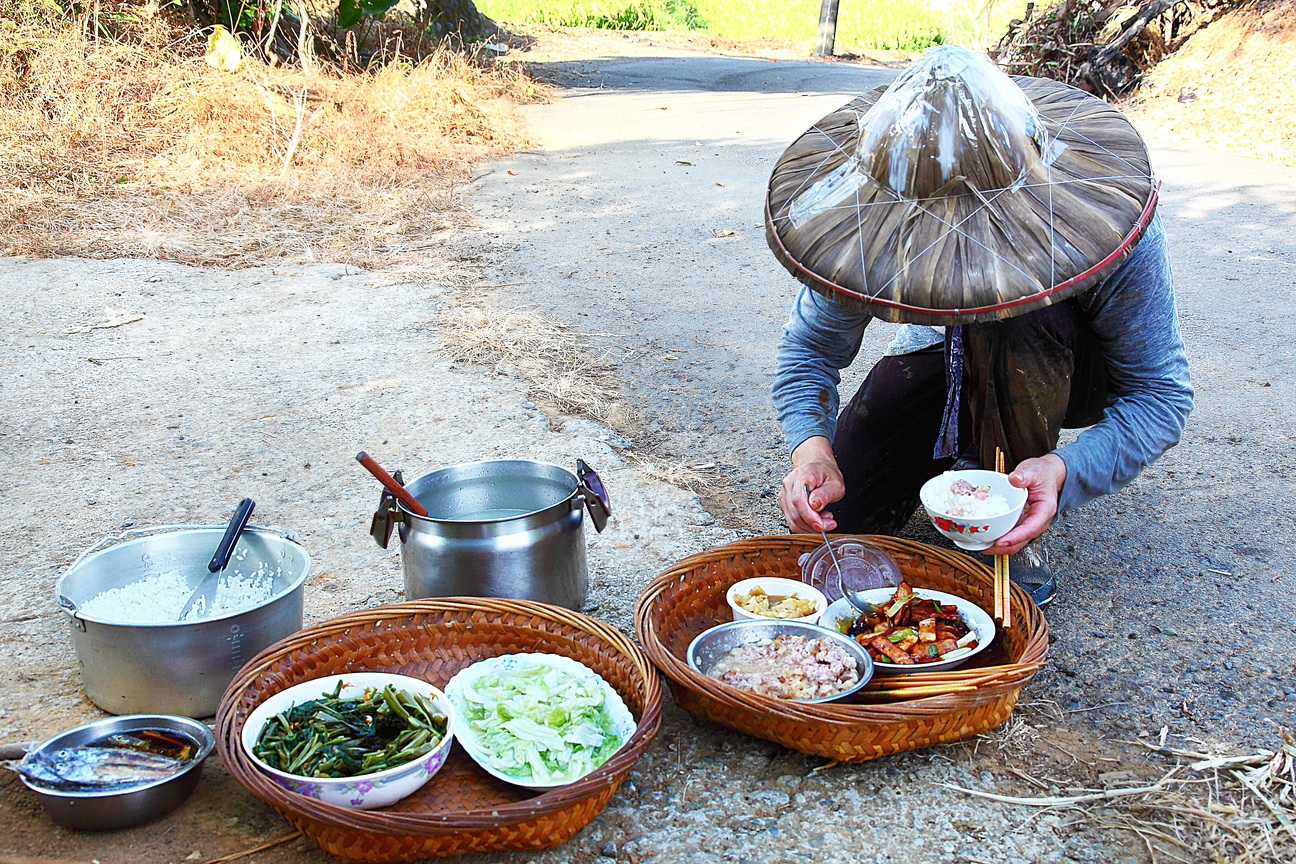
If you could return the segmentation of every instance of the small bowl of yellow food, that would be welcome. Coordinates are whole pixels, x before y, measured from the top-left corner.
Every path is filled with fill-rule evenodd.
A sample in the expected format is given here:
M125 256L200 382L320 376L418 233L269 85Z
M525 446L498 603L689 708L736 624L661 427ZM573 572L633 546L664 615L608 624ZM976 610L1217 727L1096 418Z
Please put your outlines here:
M726 600L733 612L733 620L780 620L817 623L828 605L827 597L817 588L794 579L775 577L754 577L734 583L726 592Z

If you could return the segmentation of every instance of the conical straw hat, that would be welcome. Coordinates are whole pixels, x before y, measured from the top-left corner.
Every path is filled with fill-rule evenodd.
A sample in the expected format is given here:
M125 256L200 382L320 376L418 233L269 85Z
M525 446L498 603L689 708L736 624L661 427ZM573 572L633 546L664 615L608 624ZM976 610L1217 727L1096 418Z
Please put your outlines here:
M1126 117L1106 103L1067 85L1045 79L1006 76L986 56L952 45L930 50L890 86L859 97L817 123L787 149L772 171L766 204L766 237L776 256L793 275L813 289L886 320L940 325L1001 319L1039 308L1085 290L1112 272L1137 241L1155 209L1157 190L1145 145Z

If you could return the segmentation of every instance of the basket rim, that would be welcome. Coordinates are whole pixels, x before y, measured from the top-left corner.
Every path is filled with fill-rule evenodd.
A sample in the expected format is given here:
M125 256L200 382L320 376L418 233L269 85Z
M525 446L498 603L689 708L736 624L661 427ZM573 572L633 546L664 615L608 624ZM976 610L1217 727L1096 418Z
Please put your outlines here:
M824 542L818 536L789 534L763 536L736 541L681 559L654 578L643 590L634 610L636 634L649 658L674 684L738 710L768 715L774 720L799 721L819 724L853 726L863 722L904 722L917 716L943 714L969 707L969 696L962 691L886 703L857 704L829 702L817 703L793 702L747 692L715 680L693 669L670 652L658 636L653 619L659 597L682 575L712 562L726 560L742 554L799 547L816 548ZM1048 625L1039 609L1019 586L1012 584L1013 616L1028 627L1028 637L1020 662L994 667L979 667L966 671L970 677L998 671L998 681L977 687L976 702L1017 690L1041 667L1048 650ZM877 543L885 548L939 559L959 569L993 578L990 569L961 552L954 552L920 542L879 535L856 535L834 534L829 537L850 537Z
M557 815L621 782L660 730L662 693L659 675L643 651L616 629L579 612L534 601L478 597L454 597L406 601L348 613L304 629L264 649L237 673L222 697L216 715L216 748L229 771L241 785L294 821L304 818L337 829L396 836L434 836L470 830L480 831ZM630 739L596 770L576 781L520 801L481 808L440 813L409 813L341 808L289 791L270 780L251 763L240 743L241 730L250 708L240 716L239 704L273 663L322 639L356 627L396 618L466 612L525 620L541 618L601 639L609 650L630 660L643 693L643 708ZM290 685L286 683L259 697L256 703Z

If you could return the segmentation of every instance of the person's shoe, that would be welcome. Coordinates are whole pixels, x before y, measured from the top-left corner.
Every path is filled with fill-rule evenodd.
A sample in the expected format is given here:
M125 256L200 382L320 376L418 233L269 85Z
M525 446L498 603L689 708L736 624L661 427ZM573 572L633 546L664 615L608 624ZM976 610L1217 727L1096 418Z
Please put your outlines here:
M1011 581L1022 587L1039 607L1044 607L1053 600L1056 592L1056 581L1049 566L1047 553L1042 538L1035 538L1018 552L1009 557L1009 573Z

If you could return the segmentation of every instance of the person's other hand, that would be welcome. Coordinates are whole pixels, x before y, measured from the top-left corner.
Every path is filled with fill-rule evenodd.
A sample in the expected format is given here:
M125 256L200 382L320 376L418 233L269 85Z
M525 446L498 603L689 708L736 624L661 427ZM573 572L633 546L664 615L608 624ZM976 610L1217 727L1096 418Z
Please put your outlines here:
M846 494L844 480L827 437L817 436L805 440L792 453L793 470L785 476L778 497L779 506L790 529L795 533L817 533L822 530L829 531L838 527L831 513L823 509Z
M982 553L989 555L1006 555L1016 553L1029 542L1044 533L1057 513L1060 492L1066 479L1067 472L1065 463L1057 454L1049 453L1042 457L1023 460L1011 473L1008 479L1012 485L1027 490L1027 499L1021 516L1016 526Z

